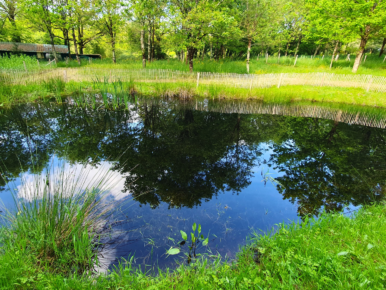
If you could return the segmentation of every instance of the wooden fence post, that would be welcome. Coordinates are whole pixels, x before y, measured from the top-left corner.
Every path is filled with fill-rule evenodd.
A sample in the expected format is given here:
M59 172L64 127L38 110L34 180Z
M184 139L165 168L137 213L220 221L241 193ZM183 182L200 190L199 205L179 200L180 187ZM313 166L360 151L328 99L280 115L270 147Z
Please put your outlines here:
M321 85L319 86L323 86L324 85L324 81L326 74L327 73L323 73L322 82L321 80Z
M370 91L370 87L373 81L373 79L371 75L370 78L367 88L366 92L369 92Z
M199 87L199 83L200 73L197 73L197 89Z
M63 72L64 82L67 82L67 72L65 69Z
M280 75L280 77L279 82L277 87L280 88L282 80L283 74L282 72Z

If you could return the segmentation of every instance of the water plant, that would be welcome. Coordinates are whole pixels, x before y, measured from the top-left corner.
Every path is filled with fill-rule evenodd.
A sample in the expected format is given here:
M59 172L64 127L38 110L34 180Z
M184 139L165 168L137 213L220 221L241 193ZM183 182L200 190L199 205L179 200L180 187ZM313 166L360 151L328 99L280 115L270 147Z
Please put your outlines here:
M108 202L106 198L112 185L111 181L112 173L108 168L95 172L89 165L81 166L55 165L56 160L52 160L51 165L39 175L22 175L21 180L21 186L13 185L8 185L8 189L12 194L14 202L13 209L1 209L4 213L2 217L5 225L2 229L3 258L8 257L8 268L19 267L25 257L32 263L36 265L38 271L46 271L66 276L75 273L82 273L92 269L98 261L96 255L100 246L100 240L108 228L107 225L112 214L113 202ZM17 279L15 272L12 270L0 279ZM2 174L2 178L6 177Z
M200 242L202 246L206 246L208 244L209 240L209 235L206 239L201 233L201 225L199 224L194 223L192 226L192 231L190 234L190 243L188 243L189 252L185 253L187 257L187 263L189 264L200 254L197 254L197 249L199 248ZM185 245L188 241L188 236L185 231L180 230L180 233L183 240L178 244L181 246ZM180 248L171 247L167 252L168 255L175 255L180 253ZM197 230L197 236L196 233L196 228Z

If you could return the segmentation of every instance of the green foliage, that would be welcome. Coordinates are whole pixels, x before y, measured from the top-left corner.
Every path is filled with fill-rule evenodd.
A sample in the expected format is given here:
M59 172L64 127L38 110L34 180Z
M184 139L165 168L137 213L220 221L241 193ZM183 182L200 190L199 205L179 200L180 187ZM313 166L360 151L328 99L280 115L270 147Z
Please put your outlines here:
M37 60L35 57L31 57L26 55L18 55L12 54L9 56L0 56L0 70L24 70L25 68L23 62L25 62L27 69L34 69L38 68Z

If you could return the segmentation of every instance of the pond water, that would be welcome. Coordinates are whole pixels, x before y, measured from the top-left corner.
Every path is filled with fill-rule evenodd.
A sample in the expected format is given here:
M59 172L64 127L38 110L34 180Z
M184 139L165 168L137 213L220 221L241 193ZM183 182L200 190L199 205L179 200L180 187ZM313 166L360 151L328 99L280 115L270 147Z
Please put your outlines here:
M112 167L111 176L114 186L110 191L111 200L128 200L116 208L115 219L125 222L116 228L120 237L100 254L102 270L110 269L122 258L134 257L134 263L148 269L171 267L184 262L187 245L181 246L182 254L168 257L165 252L182 240L180 230L190 233L193 222L200 224L205 237L209 237L208 246L200 249L201 253L218 254L231 260L252 232L267 232L279 223L297 221L306 215L318 216L322 210L351 212L362 205L383 199L385 194L386 170L386 133L382 116L376 118L357 113L314 107L276 106L250 102L234 103L207 100L184 102L173 100L133 100L126 110L115 111L86 109L67 104L26 104L0 109L0 153L2 173L9 184L0 178L0 198L6 207L12 208L12 198L7 186L22 188L21 175L28 181L22 186L34 186L27 180L48 166L57 167L64 163L76 168L88 163L91 176L97 176L102 169ZM19 189L19 198L26 198Z

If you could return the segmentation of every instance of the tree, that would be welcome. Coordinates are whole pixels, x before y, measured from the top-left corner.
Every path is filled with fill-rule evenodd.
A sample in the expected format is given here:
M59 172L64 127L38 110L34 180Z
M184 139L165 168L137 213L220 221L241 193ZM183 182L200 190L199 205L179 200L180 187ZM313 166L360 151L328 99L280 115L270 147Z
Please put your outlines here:
M187 50L187 60L189 64L189 68L192 73L193 69L193 58L197 51L203 48L205 38L210 35L220 35L224 38L229 38L232 34L240 32L235 18L231 13L231 9L227 5L227 1L221 1L217 0L212 2L201 0L194 1L176 0L172 0L171 3L175 5L171 7L171 12L177 16L175 22L178 23L179 30L177 32L183 40L183 44Z
M348 0L344 1L324 0L307 0L307 6L310 10L311 19L321 24L323 29L319 30L324 33L327 38L329 38L331 32L328 28L333 28L333 32L344 37L350 37L356 39L360 38L360 43L352 71L356 73L358 69L368 41L372 38L378 37L386 22L386 2L377 0Z
M101 30L108 36L112 51L112 57L113 63L116 63L116 52L115 50L117 33L124 22L123 21L121 12L123 4L120 0L101 0L99 4L100 4L100 12L102 16L100 20Z
M62 8L62 1L50 0L25 0L25 15L38 30L48 33L50 39L52 50L54 57L55 61L57 61L57 56L55 46L55 40L57 37L55 34L55 29L57 29L59 25L58 24L62 23L61 18L60 12Z
M267 33L267 28L271 25L269 24L272 20L276 6L272 1L262 0L247 0L243 3L244 7L242 13L241 25L244 37L247 41L247 73L249 73L250 54L252 45L252 42L256 40L257 36Z
M4 14L6 20L7 18L11 24L12 28L11 37L12 42L21 42L21 36L16 24L16 18L18 15L20 11L19 7L20 3L16 0L0 0L0 14Z

